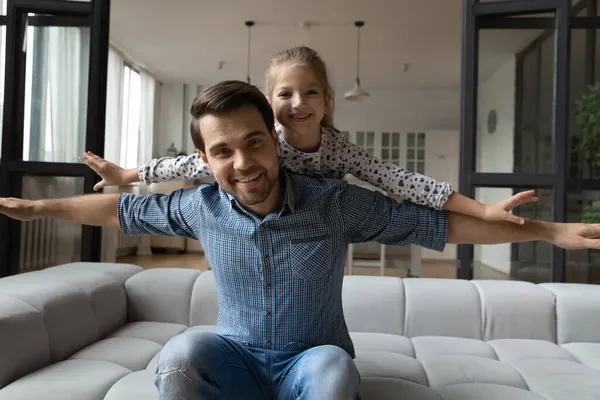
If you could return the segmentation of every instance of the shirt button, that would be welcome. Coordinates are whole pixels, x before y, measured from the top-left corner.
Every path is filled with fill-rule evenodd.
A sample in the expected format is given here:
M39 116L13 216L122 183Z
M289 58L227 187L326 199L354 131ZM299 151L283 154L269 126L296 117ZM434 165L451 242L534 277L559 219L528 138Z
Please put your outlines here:
M266 313L267 317L270 317L271 315L271 310L267 310Z
M269 282L266 283L266 287L268 290L271 286L271 283Z
M267 339L266 344L268 346L272 345L271 344L271 340L269 339Z

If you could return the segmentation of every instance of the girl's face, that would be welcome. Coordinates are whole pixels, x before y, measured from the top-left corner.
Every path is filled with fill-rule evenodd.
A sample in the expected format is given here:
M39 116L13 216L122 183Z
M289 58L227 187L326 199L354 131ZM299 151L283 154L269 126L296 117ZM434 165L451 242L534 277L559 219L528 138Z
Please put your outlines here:
M270 102L275 114L276 119L283 127L300 135L314 135L320 133L320 123L325 114L326 104L326 98L323 89L311 67L305 65L284 64L274 67L275 83L273 91L270 95Z

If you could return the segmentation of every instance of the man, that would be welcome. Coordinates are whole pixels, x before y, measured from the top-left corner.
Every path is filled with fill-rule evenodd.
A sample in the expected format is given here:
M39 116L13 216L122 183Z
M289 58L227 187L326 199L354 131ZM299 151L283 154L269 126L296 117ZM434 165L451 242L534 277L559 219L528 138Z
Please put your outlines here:
M125 235L148 234L184 236L201 240L218 285L219 315L214 332L187 332L171 339L160 353L155 382L162 399L360 399L360 376L353 362L354 350L344 319L341 294L347 243L373 241L397 245L412 243L441 251L447 243L478 243L483 244L545 240L566 248L600 248L600 241L589 238L600 235L600 226L529 221L524 225L486 222L462 215L433 210L412 204L402 204L380 194L332 179L292 174L280 169L277 154L278 139L274 130L273 112L259 89L242 82L231 81L218 84L202 92L193 104L192 136L200 155L213 171L217 184L207 184L166 195L90 195L58 200L29 201L14 199L0 199L0 213L22 220L44 217L57 217L92 225L120 227Z

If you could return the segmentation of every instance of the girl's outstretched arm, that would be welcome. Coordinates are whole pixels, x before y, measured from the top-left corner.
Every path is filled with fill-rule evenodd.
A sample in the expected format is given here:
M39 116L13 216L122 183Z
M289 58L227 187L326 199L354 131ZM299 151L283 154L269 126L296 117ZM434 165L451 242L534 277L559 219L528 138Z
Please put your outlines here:
M152 160L138 168L125 169L90 152L86 152L79 159L97 173L103 179L93 187L96 191L107 186L118 186L142 181L148 184L169 181L178 181L188 179L194 179L212 176L212 172L208 166L202 160L198 154L194 154L176 157L164 157Z
M436 209L442 209L475 217L489 221L499 221L504 220L523 225L524 219L509 212L514 208L538 200L534 195L534 191L524 191L494 204L484 204L454 191L449 183L437 181L433 178L404 169L390 163L383 162L372 156L366 151L350 142L343 136L338 136L333 132L323 132L330 140L323 140L324 146L334 148L329 157L324 157L324 162L333 164L322 166L329 169L337 163L337 170L343 174L350 174L404 200Z

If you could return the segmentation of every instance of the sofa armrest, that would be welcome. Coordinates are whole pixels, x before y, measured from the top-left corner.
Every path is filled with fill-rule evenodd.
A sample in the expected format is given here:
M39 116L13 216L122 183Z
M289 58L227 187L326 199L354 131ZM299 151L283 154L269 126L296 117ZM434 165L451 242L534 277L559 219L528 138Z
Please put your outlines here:
M140 271L141 267L113 264L95 264L77 263L12 276L0 279L0 388L25 375L45 366L65 359L86 346L104 337L121 326L126 322L127 300L124 288L124 280Z

